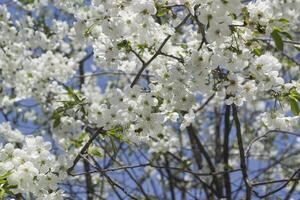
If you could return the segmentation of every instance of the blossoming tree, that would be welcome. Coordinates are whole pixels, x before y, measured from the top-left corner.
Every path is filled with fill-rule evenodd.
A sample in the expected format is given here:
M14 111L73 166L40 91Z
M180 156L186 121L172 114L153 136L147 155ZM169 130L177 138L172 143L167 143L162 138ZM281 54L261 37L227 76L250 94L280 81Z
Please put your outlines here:
M300 157L300 108L299 54L300 46L300 0L262 0L250 1L228 0L0 0L0 198L7 199L147 199L181 199L300 199Z

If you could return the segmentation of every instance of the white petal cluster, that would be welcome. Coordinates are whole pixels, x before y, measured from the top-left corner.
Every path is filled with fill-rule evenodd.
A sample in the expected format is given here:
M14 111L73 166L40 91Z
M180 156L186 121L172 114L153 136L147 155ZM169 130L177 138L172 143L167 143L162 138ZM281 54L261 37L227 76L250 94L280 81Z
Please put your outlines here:
M24 135L18 130L13 130L9 122L5 122L0 124L0 137L9 142L22 143L24 139Z
M0 175L9 172L8 183L16 186L12 193L27 193L41 199L63 199L64 193L57 185L68 176L65 172L70 158L74 159L90 136L89 130L105 130L98 141L93 143L98 159L115 145L105 139L117 139L146 147L149 157L169 152L189 162L185 157L185 148L189 151L196 150L187 148L191 143L188 133L189 127L195 127L197 134L210 154L220 154L211 142L224 137L216 134L222 132L224 119L224 107L228 108L232 105L238 106L240 121L250 123L241 126L245 144L250 142L254 133L272 130L294 131L299 129L300 84L299 79L299 48L300 4L299 0L258 0L248 2L237 0L70 0L38 0L34 1L11 1L0 6L0 139L3 144L0 149ZM269 149L269 154L275 157L278 152L272 141L265 146L260 142L254 153L261 153ZM227 162L238 165L238 151L232 139L232 159ZM60 156L62 149L51 149L58 144L68 153L68 157ZM203 161L201 171L209 170L206 161ZM183 180L189 182L193 178L184 174ZM216 161L216 167L224 169L224 166ZM73 180L84 183L82 176ZM95 146L100 144L104 146L100 151ZM91 177L97 184L100 178ZM76 166L81 169L81 159ZM44 142L49 137L52 142ZM234 125L231 115L229 121ZM277 174L283 174L278 168ZM159 175L159 179L163 181L163 176Z
M10 173L7 178L9 185L13 185L17 187L11 190L14 193L26 193L30 192L39 198L44 199L48 197L52 199L62 199L63 196L58 187L58 183L62 181L66 176L66 172L62 171L67 165L66 161L63 157L57 158L51 151L51 142L45 142L43 138L39 136L36 137L32 136L25 136L23 141L17 141L22 143L21 147L13 143L6 143L0 150L0 174ZM8 127L7 131L11 131Z

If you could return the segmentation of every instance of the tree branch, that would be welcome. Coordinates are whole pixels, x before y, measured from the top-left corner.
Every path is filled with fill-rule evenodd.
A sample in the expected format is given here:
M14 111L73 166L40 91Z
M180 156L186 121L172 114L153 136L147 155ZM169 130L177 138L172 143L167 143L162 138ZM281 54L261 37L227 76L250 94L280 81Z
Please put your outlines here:
M239 151L240 157L240 165L242 172L243 178L246 188L246 200L251 200L252 187L248 179L247 167L246 162L245 154L243 144L241 130L240 124L237 112L237 109L235 104L232 105L233 117L236 127L236 132L238 144Z
M208 154L200 140L198 138L196 134L195 130L192 125L189 125L187 128L190 141L191 142L194 156L198 164L200 161L197 161L197 157L199 157L201 153L203 155L210 169L211 173L215 173L216 171L215 167L214 167L213 163L210 158L210 155ZM213 182L214 182L216 186L217 196L220 197L224 194L222 194L222 189L220 185L218 177L215 174L213 177ZM199 164L197 165L200 165L199 167L202 165Z
M300 137L300 133L296 133L287 131L275 130L270 130L268 131L264 134L260 136L256 137L252 140L250 142L247 148L246 149L246 157L247 157L251 156L249 154L251 149L253 145L253 144L262 139L267 137L269 134L274 133L288 134L293 135L299 137Z
M226 197L229 199L231 199L231 183L229 173L227 173L227 172L229 168L229 144L230 126L230 107L231 106L227 105L225 107L224 127L224 135L223 152L224 170L226 172L224 175L225 184L226 192Z
M141 68L136 76L130 86L132 88L138 81L140 77L143 72L151 63L158 55L161 55L161 52L163 48L168 41L171 37L171 35L168 35L164 40L156 52L147 62L142 65L142 68ZM175 31L176 31L182 26L183 26L191 15L192 14L188 14L183 20L180 24L175 27Z
M294 178L296 176L297 176L300 171L300 167L299 169L295 171L291 177L281 186L278 188L267 193L263 195L259 195L256 191L255 193L257 197L258 196L260 198L265 198L273 194L274 194L279 191L286 187ZM265 182L262 184L263 183L255 184L255 186L259 185L263 185L268 184L275 183L275 181L267 181L269 182ZM297 182L299 180L298 178Z
M67 171L67 172L69 175L74 168L80 159L81 158L81 154L85 154L89 147L92 143L94 140L95 139L96 139L99 134L102 134L106 132L101 128L97 130L87 142L82 148L80 151L80 152L75 158L73 162L73 164Z

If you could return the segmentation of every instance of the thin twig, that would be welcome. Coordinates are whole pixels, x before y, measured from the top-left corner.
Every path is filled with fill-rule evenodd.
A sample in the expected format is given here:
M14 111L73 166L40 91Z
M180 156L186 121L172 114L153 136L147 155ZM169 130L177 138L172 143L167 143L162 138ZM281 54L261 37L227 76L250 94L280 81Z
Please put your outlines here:
M275 130L270 130L268 131L264 134L260 136L256 137L252 140L250 142L247 148L246 149L246 154L245 152L247 159L250 155L249 154L251 149L253 145L253 144L262 139L267 137L269 134L274 133L288 134L293 135L299 137L300 137L300 133L296 133L287 131Z
M102 72L96 72L88 74L82 75L73 76L76 78L87 77L99 76L108 75L126 75L135 76L138 74L136 73L128 73L120 71L106 71ZM145 77L152 77L155 75L149 74L143 74L140 76Z
M288 179L272 180L268 181L256 182L252 183L252 186L255 187L263 185L266 185L280 183L289 181L293 182L297 182L300 181L300 178L291 178L293 179Z
M168 42L171 37L171 35L168 35L164 40L156 52L148 61L144 63L136 76L130 86L132 88L138 81L140 77L143 72L152 62L157 56L161 55L161 52L166 43ZM188 14L183 20L180 24L175 27L175 31L177 31L180 27L184 25L191 15L192 14Z
M176 56L172 55L162 52L161 51L161 55L175 59L181 63L185 64L184 63L184 59L181 58Z
M231 173L241 171L241 169L235 169L226 171L212 172L204 173L200 173L189 170L183 169L185 168L180 168L169 166L168 168L172 170L180 171L183 173L189 173L198 176L206 176L221 175L228 172ZM128 169L132 169L146 167L150 167L159 169L163 169L167 168L165 166L161 166L155 165L151 163L147 163L143 164L133 165L127 166L123 166L115 168L106 169L102 169L101 172L113 172ZM78 176L83 175L87 172L81 172L83 173L71 174L73 176ZM101 171L97 170L93 170L95 171L91 171L88 173L98 173Z
M194 111L195 113L201 111L203 109L204 109L205 106L214 98L215 94L215 93L211 95L199 108Z
M202 154L204 157L212 174L214 174L213 176L213 182L215 183L216 187L217 194L218 198L222 196L223 196L222 191L222 189L218 178L214 173L216 172L215 166L214 165L209 154L208 153L201 142L198 138L196 134L196 131L192 125L189 125L187 128L189 139L192 145L193 151L195 158L196 158ZM197 159L196 160L197 162Z
M283 43L291 44L296 45L294 44L299 45L300 45L300 42L296 41L286 40L282 40ZM253 40L268 41L273 41L273 39L271 38L254 38Z
M137 198L130 194L121 186L113 180L106 174L102 172L101 171L102 170L100 166L92 156L90 156L95 164L96 165L96 169L100 171L101 173L101 174L105 176L108 181L113 187L117 187L118 188L125 194L129 197L134 200L138 200Z
M139 60L140 60L143 65L145 64L145 62L142 58L135 50L131 49L131 53L132 51Z
M81 158L81 154L85 154L89 147L92 143L94 140L95 139L96 139L99 134L103 134L104 132L105 131L101 128L97 130L87 142L82 148L80 151L80 152L75 158L73 162L73 164L67 171L69 175L70 173L74 168L80 159Z
M279 191L286 187L290 182L292 182L293 179L294 181L294 177L298 175L297 174L300 172L300 168L297 170L296 170L290 178L290 179L287 180L283 185L278 188L267 193L263 195L259 195L256 191L255 193L257 197L258 196L260 198L265 198L273 194L274 194ZM264 184L276 183L273 181L268 181L270 182L265 182ZM262 184L260 183L260 185L264 185ZM298 178L297 182L299 180ZM258 185L257 183L256 186Z

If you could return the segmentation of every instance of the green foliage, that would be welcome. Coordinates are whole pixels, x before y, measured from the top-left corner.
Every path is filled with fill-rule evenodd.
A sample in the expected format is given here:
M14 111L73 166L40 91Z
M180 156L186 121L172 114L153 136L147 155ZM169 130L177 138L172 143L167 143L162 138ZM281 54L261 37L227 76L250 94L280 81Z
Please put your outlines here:
M281 51L283 50L284 46L283 40L282 37L283 36L290 40L293 40L292 36L287 32L278 27L274 27L274 28L271 34L272 38L274 41L277 49Z
M123 40L117 44L117 47L119 50L123 49L127 52L130 52L132 49L130 41L126 40Z
M113 139L111 138L113 137L109 137L111 144L114 154L115 156L117 153L117 148Z
M9 185L7 180L8 176L12 173L9 171L2 175L0 175L0 199L4 199L5 196L9 194L13 194L12 193L10 190L15 188L18 186L14 185Z
M252 50L252 54L253 53L258 56L261 56L262 54L262 53L261 49L257 48L255 48Z
M248 25L250 22L250 17L248 9L245 7L242 9L242 16L244 23L244 25Z
M290 96L289 95L290 99L290 104L291 110L294 115L299 115L299 107L297 101L298 100L294 98Z
M34 3L34 0L20 0L18 1L24 4L30 4Z
M88 133L84 132L82 132L77 139L70 139L71 144L75 146L77 148L81 148L79 147L83 146L83 142L87 140L89 136L88 137Z
M168 14L168 13L171 9L169 7L165 7L164 5L157 1L155 3L156 11L157 9L156 16L158 17L162 17Z
M281 18L279 19L278 20L278 21L284 24L289 24L289 20L285 18Z
M121 127L116 127L112 129L107 131L106 134L107 135L110 137L112 137L118 139L120 141L129 143L130 141L126 138L125 138L123 133L124 129L124 128L120 126Z
M275 43L277 49L281 51L283 51L283 42L278 30L276 29L275 28L271 34L272 37Z
M239 55L242 54L242 51L236 47L232 46L231 45L228 49L233 52Z
M137 47L139 51L140 54L142 54L145 50L146 49L148 48L148 44L144 43L142 44L138 44Z
M289 96L288 94L290 106L291 110L294 115L299 115L300 111L298 102L299 104L300 100L300 94L294 89L293 88L290 92Z
M94 23L92 25L87 28L83 34L84 34L84 37L86 37L90 36L93 29L93 28L98 24Z
M157 6L157 11L156 16L158 17L162 17L166 15L168 13L169 9L159 6L158 8Z
M296 99L300 102L300 94L294 89L292 89L290 93L290 97L291 96Z
M85 98L80 98L78 94L75 93L74 89L66 86L64 86L67 91L67 93L71 100L65 101L61 101L63 104L63 106L58 107L53 113L51 119L53 119L53 127L55 128L59 126L61 122L61 117L66 116L67 116L66 112L69 110L74 109L76 109L75 113L81 111L86 117L86 113L87 114L84 107L86 103L84 102Z
M95 145L91 146L88 148L88 154L89 154L96 157L100 158L104 157L103 156L101 152L100 147L94 146Z

